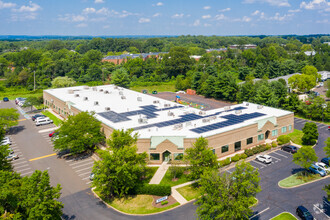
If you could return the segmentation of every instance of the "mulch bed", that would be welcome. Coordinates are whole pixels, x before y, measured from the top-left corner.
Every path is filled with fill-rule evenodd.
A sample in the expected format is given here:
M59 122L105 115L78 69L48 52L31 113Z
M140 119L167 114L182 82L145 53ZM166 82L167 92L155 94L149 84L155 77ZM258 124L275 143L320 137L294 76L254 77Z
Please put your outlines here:
M161 203L156 204L156 200L163 197L164 196L152 196L154 200L152 204L152 206L159 208L166 207L176 203L177 202L172 196L168 196L168 199L165 201L168 201L168 204L164 205L161 205Z

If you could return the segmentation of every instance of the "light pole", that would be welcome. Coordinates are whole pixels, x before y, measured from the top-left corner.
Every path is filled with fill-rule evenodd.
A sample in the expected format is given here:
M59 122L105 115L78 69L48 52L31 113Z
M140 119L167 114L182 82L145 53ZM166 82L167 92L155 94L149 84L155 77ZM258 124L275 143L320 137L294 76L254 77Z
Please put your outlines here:
M34 92L36 88L35 81L35 70L34 72Z
M324 114L324 109L327 108L327 104L322 104L322 122L324 122L324 115L323 112Z

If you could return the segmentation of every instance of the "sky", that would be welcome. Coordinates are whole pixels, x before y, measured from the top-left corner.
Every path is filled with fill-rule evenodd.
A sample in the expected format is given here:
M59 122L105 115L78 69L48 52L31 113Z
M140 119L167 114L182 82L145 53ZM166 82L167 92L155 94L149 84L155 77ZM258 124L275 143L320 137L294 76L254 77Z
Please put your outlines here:
M129 35L248 35L323 34L330 34L330 0L206 0L115 0L34 0L30 1L24 0L0 0L0 35L80 35L103 36Z

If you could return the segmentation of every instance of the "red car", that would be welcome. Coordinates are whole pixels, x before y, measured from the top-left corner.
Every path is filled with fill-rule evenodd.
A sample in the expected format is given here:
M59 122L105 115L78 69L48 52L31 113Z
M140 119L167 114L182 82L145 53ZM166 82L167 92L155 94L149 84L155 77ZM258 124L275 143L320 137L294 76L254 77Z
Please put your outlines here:
M54 131L50 133L49 132L49 137L52 137L57 135L59 133L55 131Z

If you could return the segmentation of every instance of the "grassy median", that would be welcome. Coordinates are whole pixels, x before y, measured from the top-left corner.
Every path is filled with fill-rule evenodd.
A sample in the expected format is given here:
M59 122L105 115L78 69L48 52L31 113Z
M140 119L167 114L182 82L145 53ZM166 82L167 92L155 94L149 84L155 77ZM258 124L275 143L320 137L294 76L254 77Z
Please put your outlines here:
M278 215L271 219L272 220L296 220L298 219L294 217L291 213L285 212L283 213L282 213Z
M200 190L195 182L194 184L192 184L182 187L178 188L177 191L188 201L192 201L190 200L197 199L200 195Z
M288 135L293 143L303 146L313 146L311 145L304 145L302 144L302 140L303 132L300 130L294 129L294 131L292 133L288 134Z
M57 126L59 126L62 122L62 120L58 118L50 112L46 110L47 111L44 111L41 113L48 117L52 120L53 120L53 123Z
M163 178L160 183L162 185L170 185L171 187L174 186L179 185L185 183L189 181L186 174L182 174L179 178L176 179L176 181L173 181L171 177L170 171L168 169L167 172L166 172L164 177Z
M304 176L302 171L301 171L286 178L280 181L279 184L280 187L288 188L298 186L315 180L320 179L321 179L320 175L319 175L308 173L305 175Z

